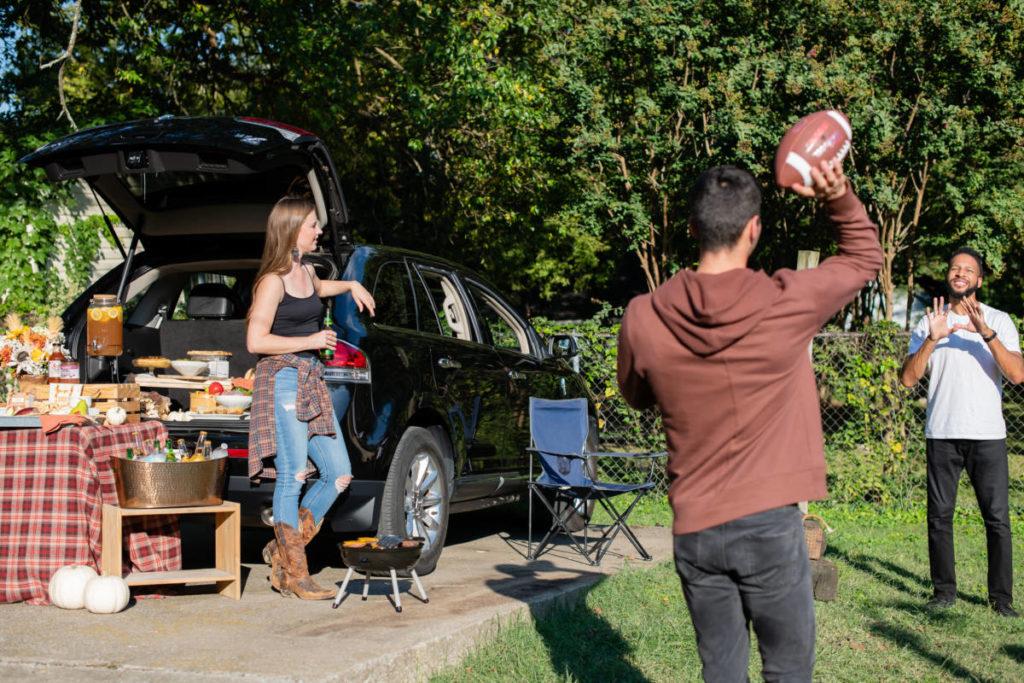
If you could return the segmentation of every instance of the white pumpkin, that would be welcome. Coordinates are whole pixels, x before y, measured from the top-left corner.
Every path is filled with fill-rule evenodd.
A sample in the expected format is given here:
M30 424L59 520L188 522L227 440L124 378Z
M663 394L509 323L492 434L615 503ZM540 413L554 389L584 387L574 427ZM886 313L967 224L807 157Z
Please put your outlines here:
M106 424L114 426L124 424L127 418L126 410L118 406L110 407L106 412Z
M48 585L48 592L52 603L58 607L66 609L80 609L85 605L84 598L86 585L91 580L97 577L97 573L91 566L75 565L70 565L58 569L52 576Z
M86 584L84 601L86 609L92 613L103 614L110 614L120 612L127 606L130 596L129 586L123 578L116 576L97 576Z

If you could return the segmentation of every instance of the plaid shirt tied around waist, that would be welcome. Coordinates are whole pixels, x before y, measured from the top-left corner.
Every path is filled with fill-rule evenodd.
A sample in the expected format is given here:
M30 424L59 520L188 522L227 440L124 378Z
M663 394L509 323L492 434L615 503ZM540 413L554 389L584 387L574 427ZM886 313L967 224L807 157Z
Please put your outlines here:
M276 431L274 397L275 375L284 368L294 368L298 371L296 409L296 418L308 424L309 439L316 435L335 436L333 408L323 374L323 366L318 360L289 353L263 357L258 361L254 380L253 401L250 413L250 429L248 463L249 478L258 481L263 478L276 478L276 471L263 461L276 455ZM306 475L317 471L312 462L307 460Z

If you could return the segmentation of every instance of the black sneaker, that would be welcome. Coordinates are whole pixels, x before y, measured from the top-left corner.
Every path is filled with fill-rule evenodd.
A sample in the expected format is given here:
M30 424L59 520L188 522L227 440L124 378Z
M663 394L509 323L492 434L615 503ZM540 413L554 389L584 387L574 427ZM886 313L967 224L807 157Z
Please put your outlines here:
M1019 618L1019 613L1015 611L1009 603L992 603L991 607L999 616L1010 618Z
M935 596L926 603L925 608L929 610L944 610L951 609L955 603L955 599Z

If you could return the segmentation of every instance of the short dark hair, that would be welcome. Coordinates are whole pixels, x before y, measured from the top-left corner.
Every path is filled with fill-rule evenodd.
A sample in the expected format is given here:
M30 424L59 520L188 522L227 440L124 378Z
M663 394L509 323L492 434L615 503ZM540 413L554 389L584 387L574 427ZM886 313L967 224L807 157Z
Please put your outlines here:
M951 267L952 260L958 255L965 254L972 257L976 262L978 266L978 277L984 277L985 273L985 267L984 260L981 254L975 250L969 247L961 247L954 252L950 257L948 263Z
M734 166L718 166L707 170L699 177L691 193L690 221L697 234L701 251L714 251L735 245L744 227L751 218L761 213L761 193L753 176L746 171Z

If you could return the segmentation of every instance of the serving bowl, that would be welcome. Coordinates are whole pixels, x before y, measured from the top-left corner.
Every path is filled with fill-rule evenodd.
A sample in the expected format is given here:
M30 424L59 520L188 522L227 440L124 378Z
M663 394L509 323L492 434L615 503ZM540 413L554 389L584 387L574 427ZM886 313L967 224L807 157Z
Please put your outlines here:
M180 374L186 376L197 376L203 374L209 370L209 362L181 359L171 361L171 366Z
M221 406L226 408L235 409L239 408L248 409L252 402L252 396L246 394L224 393L215 396L216 401Z

